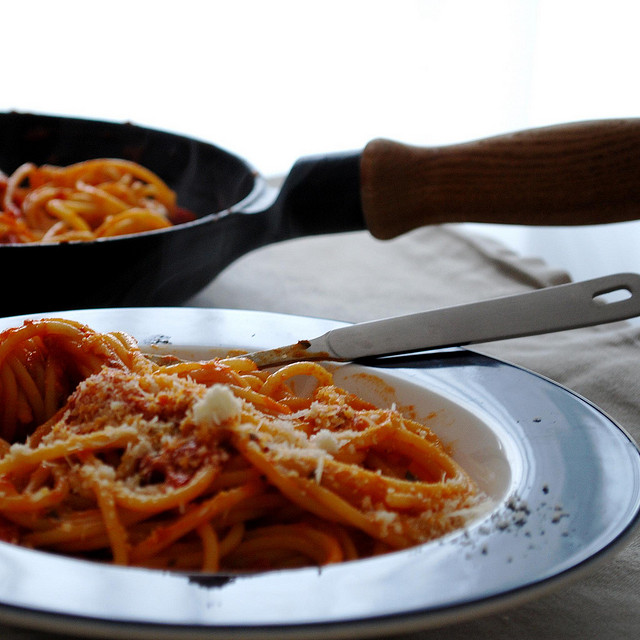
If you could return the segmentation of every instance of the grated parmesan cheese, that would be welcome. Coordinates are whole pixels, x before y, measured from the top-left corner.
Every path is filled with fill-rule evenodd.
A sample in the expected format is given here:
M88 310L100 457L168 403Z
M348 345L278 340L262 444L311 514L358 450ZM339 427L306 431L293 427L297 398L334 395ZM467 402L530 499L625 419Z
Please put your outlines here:
M234 395L232 391L226 386L222 384L213 384L200 399L195 402L192 408L192 415L194 423L200 425L208 427L213 427L236 418L240 415L242 408L242 401Z
M318 432L310 437L310 441L317 447L329 453L334 453L339 450L340 446L338 439L334 433L327 429L322 429Z

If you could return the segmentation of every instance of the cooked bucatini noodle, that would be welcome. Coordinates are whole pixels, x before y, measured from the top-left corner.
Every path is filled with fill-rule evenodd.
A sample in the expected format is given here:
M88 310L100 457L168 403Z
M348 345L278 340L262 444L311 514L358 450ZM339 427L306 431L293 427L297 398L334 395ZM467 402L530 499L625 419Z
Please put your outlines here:
M2 401L0 463L0 537L6 541L35 548L119 564L193 571L253 571L324 564L366 557L423 543L462 526L483 499L474 484L428 427L405 417L393 408L378 408L335 385L330 371L317 363L305 362L261 372L248 358L232 357L196 362L146 357L132 338L122 333L99 333L75 321L53 318L29 322L0 334L0 397ZM294 392L301 375L309 378L313 390L303 395Z
M153 172L137 163L121 159L106 158L89 160L63 167L25 163L8 176L0 172L0 244L53 243L93 240L165 228L192 218L192 215L177 206L175 193Z

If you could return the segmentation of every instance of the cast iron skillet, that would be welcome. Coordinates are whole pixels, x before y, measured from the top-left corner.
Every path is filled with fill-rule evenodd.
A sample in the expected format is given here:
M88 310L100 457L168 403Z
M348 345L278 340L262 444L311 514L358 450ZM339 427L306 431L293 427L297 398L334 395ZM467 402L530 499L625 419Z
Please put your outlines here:
M197 214L197 220L168 229L91 242L50 245L0 245L0 311L5 315L82 308L129 306L169 306L184 303L238 257L261 246L290 238L368 228L378 238L390 238L425 224L465 221L537 224L580 224L636 218L640 201L640 120L604 120L543 128L448 147L418 148L383 140L374 141L359 151L298 159L279 191L273 189L248 162L208 142L130 124L46 115L12 112L0 114L0 167L7 175L25 161L62 165L97 157L118 157L133 160L156 172L177 192L179 204Z

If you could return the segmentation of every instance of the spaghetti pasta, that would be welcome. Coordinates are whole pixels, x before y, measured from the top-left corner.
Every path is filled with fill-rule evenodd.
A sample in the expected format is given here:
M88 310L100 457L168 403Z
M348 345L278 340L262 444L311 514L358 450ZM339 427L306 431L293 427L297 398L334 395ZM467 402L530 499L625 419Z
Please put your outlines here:
M195 218L192 214L177 206L175 193L152 171L134 162L116 158L103 158L79 162L66 167L47 165L37 166L33 163L24 163L8 176L0 172L0 244L53 243L93 240L165 228Z
M255 571L318 565L366 557L426 542L464 525L484 498L432 430L392 409L378 408L335 385L330 371L318 363L304 362L271 371L260 371L249 359L236 356L193 363L147 357L132 338L122 333L100 333L72 320L52 318L25 323L0 335L0 399L4 410L0 420L0 538L34 548L118 564L191 571ZM291 382L303 376L311 381L313 389L301 396Z

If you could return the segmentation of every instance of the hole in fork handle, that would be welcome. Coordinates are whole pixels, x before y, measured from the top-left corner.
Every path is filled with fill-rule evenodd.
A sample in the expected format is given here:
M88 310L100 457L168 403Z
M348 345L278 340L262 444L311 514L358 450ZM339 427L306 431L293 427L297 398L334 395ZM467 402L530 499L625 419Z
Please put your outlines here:
M595 294L592 300L597 304L604 305L613 304L627 300L631 298L633 294L632 294L631 290L625 287L621 287L609 291L605 291Z

